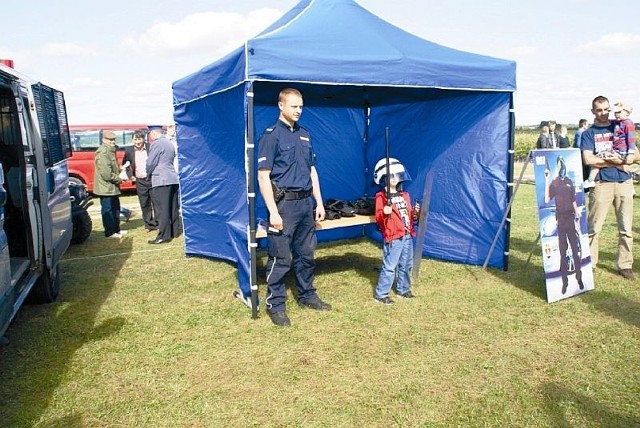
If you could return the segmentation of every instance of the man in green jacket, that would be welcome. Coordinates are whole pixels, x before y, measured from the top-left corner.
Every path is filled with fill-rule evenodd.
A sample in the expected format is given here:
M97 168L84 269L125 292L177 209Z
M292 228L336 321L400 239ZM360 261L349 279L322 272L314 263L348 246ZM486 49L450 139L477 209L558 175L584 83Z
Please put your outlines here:
M101 134L102 136L102 142L95 154L95 165L94 188L93 193L100 197L102 222L103 224L105 236L111 238L121 238L128 232L120 229L120 202L119 197L120 193L119 184L123 181L120 177L120 170L116 156L116 134L110 130L103 130Z

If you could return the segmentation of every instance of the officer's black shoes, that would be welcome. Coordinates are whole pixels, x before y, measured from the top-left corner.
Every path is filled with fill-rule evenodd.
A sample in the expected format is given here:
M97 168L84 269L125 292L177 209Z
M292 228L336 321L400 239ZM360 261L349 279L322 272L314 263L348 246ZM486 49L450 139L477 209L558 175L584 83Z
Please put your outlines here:
M566 292L568 287L568 283L564 283L562 287L562 294L564 295Z
M584 285L581 279L577 281L579 286L579 289L582 290L584 289Z
M287 327L291 326L291 323L285 311L273 312L271 312L267 311L268 314L273 323L278 326L283 327Z
M316 310L324 311L328 311L332 308L330 304L323 302L316 294L314 296L307 300L302 301L298 301L299 306Z

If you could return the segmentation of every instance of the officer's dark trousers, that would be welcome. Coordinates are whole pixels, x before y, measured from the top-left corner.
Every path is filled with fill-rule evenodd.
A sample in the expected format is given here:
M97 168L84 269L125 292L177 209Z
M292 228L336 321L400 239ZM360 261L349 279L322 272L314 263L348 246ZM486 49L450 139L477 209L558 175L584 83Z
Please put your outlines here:
M300 200L283 200L278 203L278 210L283 221L284 228L281 234L268 233L268 259L266 267L267 289L266 302L268 311L277 312L285 310L286 291L284 281L284 277L293 265L297 286L298 301L310 300L317 293L313 285L315 264L314 253L317 242L315 232L315 221L313 217L313 204L311 196Z
M158 232L157 239L169 240L180 235L180 225L178 201L178 184L160 186L152 187L151 196L153 203L155 219L158 221Z
M557 219L559 246L560 262L560 270L564 287L568 284L568 260L566 255L569 244L571 246L575 272L576 280L581 281L582 277L581 268L581 259L579 239L576 229L575 222L575 217L572 213L568 215L557 215Z

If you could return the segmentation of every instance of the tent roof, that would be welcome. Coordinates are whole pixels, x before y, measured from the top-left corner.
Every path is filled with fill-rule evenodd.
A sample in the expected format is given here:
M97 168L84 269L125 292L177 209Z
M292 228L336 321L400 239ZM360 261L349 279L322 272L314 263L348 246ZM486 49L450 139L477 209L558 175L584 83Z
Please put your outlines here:
M352 0L303 0L272 25L254 38L247 40L244 46L201 70L174 83L174 103L179 104L230 88L246 81L273 81L327 84L422 87L452 89L515 91L515 62L456 50L424 40L388 23L365 9Z

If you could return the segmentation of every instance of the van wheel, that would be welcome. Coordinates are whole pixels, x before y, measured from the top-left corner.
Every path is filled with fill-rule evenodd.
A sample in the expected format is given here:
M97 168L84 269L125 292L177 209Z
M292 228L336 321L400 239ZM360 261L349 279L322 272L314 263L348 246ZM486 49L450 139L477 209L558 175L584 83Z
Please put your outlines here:
M92 230L92 220L88 212L84 210L80 210L73 214L72 220L73 224L73 229L71 241L72 244L81 244L85 242L91 234Z
M81 186L85 185L85 183L80 179L76 177L69 177L69 182Z
M28 299L30 303L40 304L47 303L51 303L55 301L59 293L60 280L59 271L59 266L56 266L53 274L46 268L41 276L37 281L30 293Z

